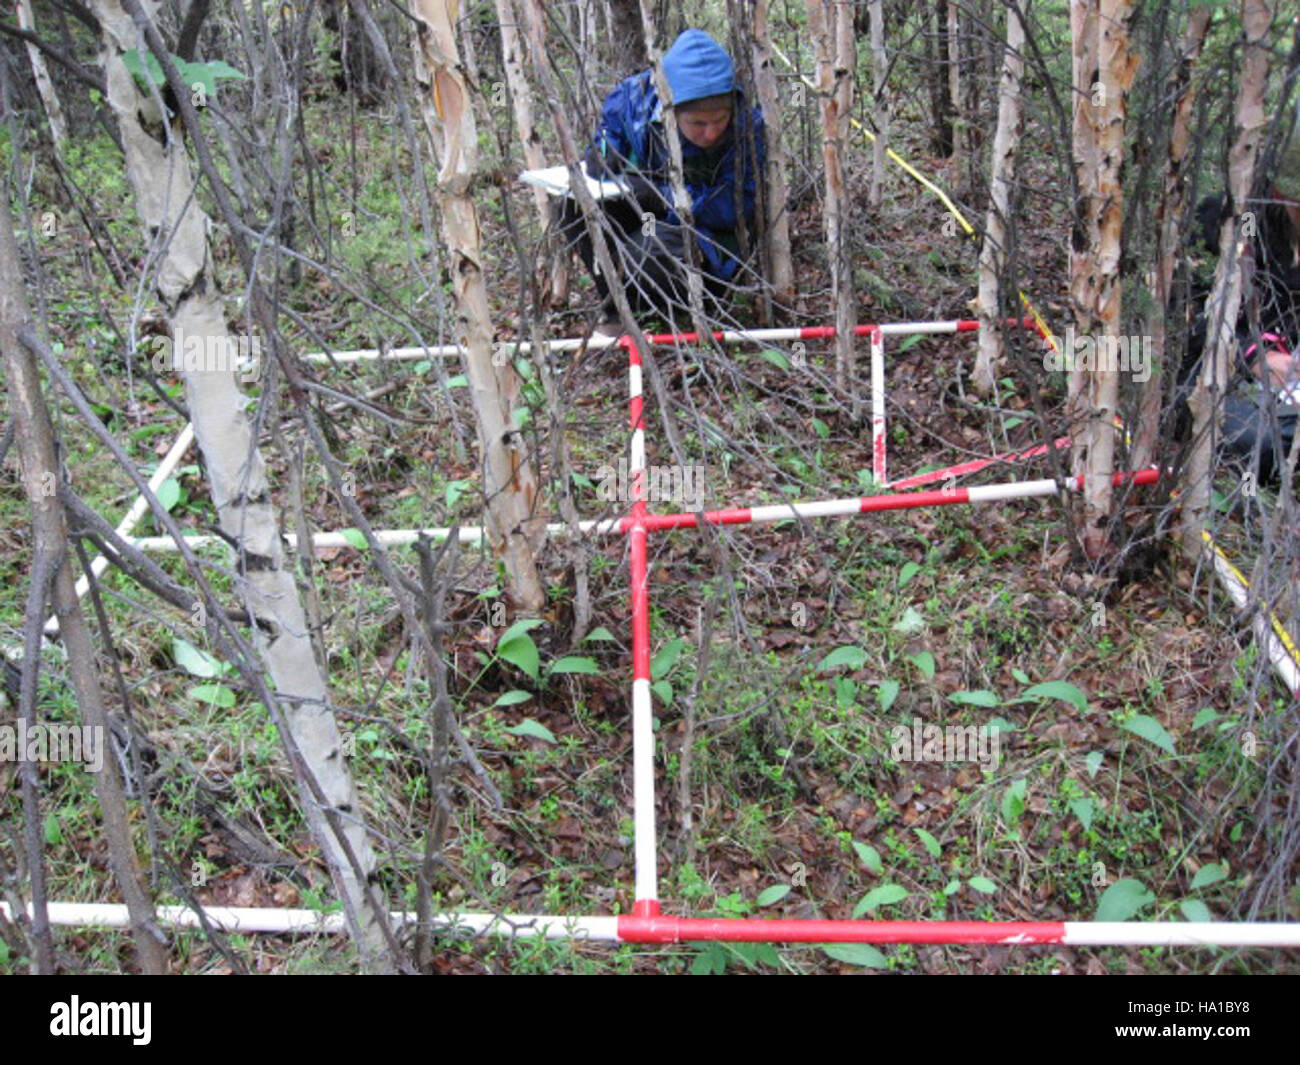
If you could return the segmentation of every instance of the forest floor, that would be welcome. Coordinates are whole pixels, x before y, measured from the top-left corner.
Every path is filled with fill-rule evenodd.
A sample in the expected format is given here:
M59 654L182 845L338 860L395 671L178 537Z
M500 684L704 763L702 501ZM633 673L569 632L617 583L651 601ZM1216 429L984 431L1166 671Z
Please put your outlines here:
M1158 554L1128 583L1100 582L1075 562L1060 501L1038 500L651 536L650 567L661 898L667 913L839 918L1093 920L1107 886L1125 880L1105 912L1159 920L1245 918L1287 796L1274 785L1275 810L1259 809L1269 748L1295 707L1261 677L1253 648L1236 637L1231 613L1176 555ZM464 550L449 603L451 684L458 717L503 802L494 808L483 780L459 762L439 904L452 908L571 914L629 913L632 904L630 666L626 545L616 537L543 556L551 606L527 637L538 656L501 657L494 567ZM103 582L118 659L152 751L158 897L173 901L163 869L169 863L205 902L234 905L328 907L329 881L299 812L283 751L263 708L217 663L207 678L177 658L177 640L198 644L203 633L112 575ZM870 426L853 421L792 371L790 346L658 353L686 449L705 462L710 507L869 493ZM355 738L354 768L394 904L412 909L429 786L415 752L428 745L430 691L388 593L361 550L319 550L314 559L336 710ZM444 939L433 963L442 972L665 971L1127 972L1300 971L1283 951L908 946L856 948L684 945L664 948ZM381 401L397 422L338 416L331 432L369 520L380 529L478 522L473 430L463 390L439 391L430 363L341 369L320 378L359 393L389 386ZM992 407L962 390L975 340L956 335L888 345L891 477L1039 443L1032 380L1010 371ZM79 222L39 247L49 332L142 468L163 455L183 422L137 379L129 383L119 352L134 293L99 270ZM896 178L884 209L859 215L859 321L969 317L976 249L943 232L934 206ZM596 470L626 453L626 367L617 351L555 358L582 517L618 514L595 496ZM58 766L44 768L51 898L110 901L114 896L87 775ZM0 630L7 645L20 641L29 550L24 498L12 456L0 481ZM1000 758L947 762L893 760L894 728L997 724ZM346 970L352 954L337 938L230 937L230 946L250 969L279 972ZM61 404L72 484L111 518L125 510L134 493ZM1025 226L1025 269L1048 322L1061 322L1065 251L1047 214ZM134 263L142 253L124 188L111 182L111 145L71 162ZM353 303L311 277L296 295L340 348L374 343ZM810 198L795 217L808 321L827 320L819 206ZM66 931L58 939L70 967L99 972L129 964L121 935ZM178 472L173 513L197 531L214 520L196 458ZM345 519L309 458L304 510L317 529L340 529ZM199 934L180 933L176 953L188 971L225 972L230 963ZM517 327L517 284L509 260L491 263L502 338ZM380 231L350 253L375 270L377 290L403 271ZM43 683L45 714L70 721L76 712L52 654ZM360 183L377 219L397 206L384 201L385 158L377 152ZM574 639L575 558L590 576L591 626ZM988 469L974 483L1054 474L1045 460ZM1292 867L1279 902L1257 919L1300 919ZM0 812L18 824L17 775L0 766ZM266 448L278 477L298 438L288 426ZM670 462L651 395L649 461ZM553 335L571 335L591 310L577 295ZM509 246L497 211L484 214L485 246ZM539 406L532 438L544 457L551 441ZM1244 731L1259 737L1261 755L1243 755ZM809 347L810 364L827 368L832 352ZM1135 519L1157 504L1133 495Z

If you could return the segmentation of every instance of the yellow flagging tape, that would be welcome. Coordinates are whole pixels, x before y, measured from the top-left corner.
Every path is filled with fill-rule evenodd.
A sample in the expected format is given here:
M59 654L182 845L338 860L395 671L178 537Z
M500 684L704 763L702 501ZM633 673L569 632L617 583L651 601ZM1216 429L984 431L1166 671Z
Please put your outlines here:
M1300 669L1300 650L1288 631L1278 618L1275 612L1269 610L1271 626L1296 666ZM1248 580L1235 566L1206 529L1202 531L1202 540L1209 545L1217 557L1221 560L1243 587L1249 590L1251 586Z
M977 232L944 190L924 175L891 148L887 148L885 154L905 172L924 187L934 193L950 214L963 229L968 237L978 238ZM1037 325L1041 334L1059 355L1060 351L1055 335L1023 291L1018 291L1019 298ZM859 131L874 145L877 136L855 117L850 116L851 125ZM796 69L793 63L774 42L771 46L773 52L792 70ZM802 82L810 88L817 92L818 86L805 75L800 75Z

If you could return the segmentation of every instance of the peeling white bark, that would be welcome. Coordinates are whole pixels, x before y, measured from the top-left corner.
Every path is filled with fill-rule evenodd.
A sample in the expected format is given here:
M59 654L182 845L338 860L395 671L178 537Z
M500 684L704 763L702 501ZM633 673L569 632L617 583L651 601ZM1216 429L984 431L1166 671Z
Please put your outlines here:
M285 567L276 510L234 367L214 361L200 369L182 369L188 404L221 528L239 544L243 579L240 591L247 610L263 623L253 630L253 640L279 695L292 741L328 804L342 820L344 836L360 867L355 869L320 808L306 789L299 797L344 905L364 969L386 968L385 909L372 905L365 887L374 874L376 859L360 815L357 793L342 752L341 735L327 701L326 679L314 655L304 614L291 571ZM123 53L143 46L133 21L117 0L95 0L94 10L102 26L101 61L107 84L107 100L116 118L126 155L126 170L143 224L162 250L155 286L176 337L225 339L228 335L207 237L211 222L196 201L194 180L178 123L169 129L152 94L142 94L122 61ZM150 18L157 10L156 0L141 3Z

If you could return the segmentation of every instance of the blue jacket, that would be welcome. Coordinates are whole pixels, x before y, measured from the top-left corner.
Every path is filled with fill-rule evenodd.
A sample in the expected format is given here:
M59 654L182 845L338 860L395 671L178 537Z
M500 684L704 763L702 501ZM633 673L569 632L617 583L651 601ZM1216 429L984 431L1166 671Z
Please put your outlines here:
M694 222L706 268L711 275L729 280L738 272L736 184L741 183L743 212L749 232L753 233L756 196L756 176L764 170L766 151L763 117L760 108L747 109L743 95L735 89L730 56L701 30L686 30L664 57L664 69L677 104L734 90L736 99L731 126L722 143L706 151L682 137L683 162ZM636 170L652 181L670 206L673 201L669 179L670 156L662 123L661 107L651 70L625 78L605 99L601 124L589 152L612 171ZM748 148L752 128L757 168ZM670 209L667 221L680 225L678 215Z

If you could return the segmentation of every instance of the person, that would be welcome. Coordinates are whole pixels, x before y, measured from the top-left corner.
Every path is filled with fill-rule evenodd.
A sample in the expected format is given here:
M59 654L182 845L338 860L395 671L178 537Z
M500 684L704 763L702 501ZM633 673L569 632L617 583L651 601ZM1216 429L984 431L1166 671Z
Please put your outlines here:
M766 150L761 108L749 108L736 82L730 55L703 30L684 30L661 60L671 94L682 151L683 179L691 201L692 233L705 290L712 307L723 301L744 264L740 225L753 241L757 182L761 180ZM585 155L589 175L616 180L626 188L624 196L598 201L615 264L634 313L651 312L670 319L673 308L687 305L687 230L673 205L669 148L653 71L646 70L625 79L605 98L600 125ZM618 331L617 312L606 278L601 276L580 209L571 195L564 202L561 226L570 247L576 246L601 295L605 331Z

